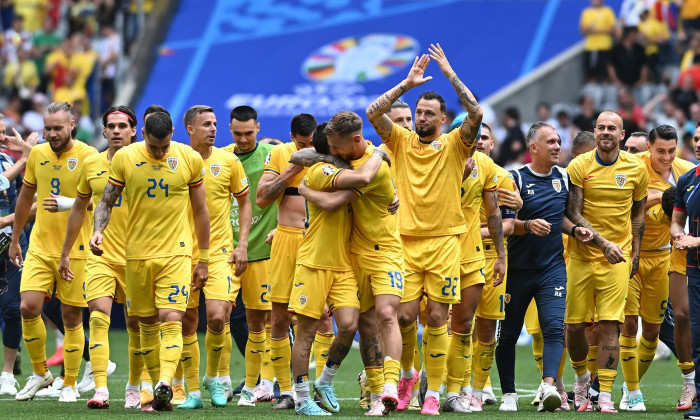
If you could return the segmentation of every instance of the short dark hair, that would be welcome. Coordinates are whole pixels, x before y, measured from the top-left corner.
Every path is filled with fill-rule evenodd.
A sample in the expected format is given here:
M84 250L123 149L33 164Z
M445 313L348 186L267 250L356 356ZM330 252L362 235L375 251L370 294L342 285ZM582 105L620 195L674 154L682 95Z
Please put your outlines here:
M197 115L204 113L214 113L214 109L212 107L205 105L196 105L189 108L186 112L184 116L184 122L185 128L193 123Z
M113 113L119 113L126 114L128 118L129 124L131 127L135 127L137 124L137 118L133 110L129 107L122 105L117 106L113 106L107 109L104 113L102 117L102 122L103 126L106 126L108 117Z
M676 190L676 186L672 186L665 190L662 195L661 202L661 206L663 211L671 220L675 202Z
M158 112L162 112L167 114L170 115L170 114L165 108L161 106L156 104L151 104L153 105L148 106L144 112L143 116L143 120L145 121L147 116L154 113Z
M362 121L358 114L351 111L341 111L334 115L327 124L324 130L324 134L327 136L331 134L336 134L342 136L352 135L353 134L362 131Z
M631 133L629 137L643 137L647 140L649 140L649 136L646 132L639 131Z
M581 131L572 139L571 146L571 150L572 154L578 154L577 152L586 147L590 147L595 148L596 144L594 134L588 131Z
M676 129L669 125L665 124L658 126L649 131L648 139L649 143L654 144L657 138L664 140L674 140L678 143L678 137Z
M416 102L416 106L420 100L437 100L440 104L440 109L443 114L446 114L446 103L445 101L440 95L433 91L426 91L428 92L423 92L418 98Z
M533 124L529 129L526 135L526 144L529 146L534 140L539 132L540 128L547 127L552 128L556 132L555 127L548 123L540 121Z
M482 121L481 126L487 128L491 134L492 137L493 135L493 131L492 129L487 123L483 122Z
M251 107L246 105L242 105L234 108L230 113L230 122L234 119L242 122L245 121L254 120L255 123L257 123L258 116L256 111Z
M313 136L312 143L315 149L318 153L325 154L330 154L330 151L325 132L326 127L329 122L323 122L318 125L315 131Z
M504 115L510 118L519 122L521 117L519 109L516 107L510 106L512 107L507 107L504 111Z
M154 112L145 122L145 134L159 139L164 139L172 133L173 127L171 118L169 114L162 112Z
M301 136L308 136L314 133L314 129L315 131L317 126L317 121L313 115L306 113L301 113L293 117L291 121L291 132L292 136L300 135Z
M409 104L399 99L398 99L394 102L393 102L388 112L394 109L409 109L410 111L410 107Z

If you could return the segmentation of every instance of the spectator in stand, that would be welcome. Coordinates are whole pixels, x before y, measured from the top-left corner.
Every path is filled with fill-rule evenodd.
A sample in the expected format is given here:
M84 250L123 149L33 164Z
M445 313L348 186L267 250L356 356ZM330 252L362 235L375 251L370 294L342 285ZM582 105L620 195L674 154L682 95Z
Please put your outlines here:
M644 48L639 44L638 40L639 30L635 27L625 27L620 42L616 44L612 51L610 62L608 65L608 73L611 81L619 87L625 86L640 87L646 83L647 79L647 66Z
M642 11L650 7L652 2L649 0L623 0L620 9L616 33L619 37L622 31L622 28L629 26L639 26L641 21L640 18Z
M21 100L18 93L15 88L10 95L6 109L0 111L4 116L4 121L7 128L15 127L19 131L21 131L21 121L22 117L21 110Z
M684 0L679 14L683 26L678 28L679 32L679 38L682 40L688 36L692 35L694 31L700 31L700 0Z
M91 36L97 33L96 6L92 0L69 0L69 33L83 32Z
M593 97L590 95L584 95L579 99L580 113L574 117L573 122L574 126L580 131L586 131L593 132L595 121L599 113L595 108L595 103Z
M12 27L5 31L4 36L4 41L2 44L2 56L5 61L10 63L14 63L18 61L18 51L20 50L31 51L32 42L31 33L24 29L24 18L20 15L15 15L12 23Z
M44 127L43 116L44 108L48 103L45 95L38 92L32 96L32 108L23 114L21 123L25 128L27 132L35 132L39 133L40 141L43 141L43 131Z
M700 122L700 103L695 102L690 105L689 110L690 117L689 120L686 124L684 131L689 132L694 132L696 128L698 122Z
M591 0L591 6L583 10L580 19L580 30L585 39L584 66L584 72L588 82L599 82L606 81L608 77L607 73L607 67L610 57L610 53L613 46L613 34L615 26L615 15L613 11L610 7L603 5L603 0Z
M69 72L69 62L74 50L74 46L70 39L64 39L58 48L49 53L45 60L44 73L48 80L47 89L52 92L61 86L63 82L65 74Z
M50 17L45 17L42 28L34 34L32 44L33 42L33 50L32 52L39 74L43 76L46 58L52 50L56 49L61 43L62 37L55 33L55 28ZM43 90L46 90L46 83L42 83Z
M571 147L571 143L574 127L570 115L565 109L561 109L556 114L556 119L552 125L556 128L555 129L561 140L561 154L560 163L567 162L571 159L570 151Z
M694 60L695 56L700 55L700 32L693 32L691 37L689 41L687 50L683 54L680 67L680 71L682 72L686 70L693 65Z
M107 109L113 102L115 94L115 83L118 67L118 61L121 44L119 36L111 25L107 25L102 28L101 32L103 39L99 48L100 52L99 58L102 71L100 78L100 82L102 97L101 112Z
M679 108L677 108L674 114L675 122L673 126L678 128L679 136L683 133L689 133L692 135L695 131L688 131L687 129L689 121L688 116Z
M667 57L663 63L661 60L661 49L667 50L669 41L671 36L666 24L660 21L653 16L648 9L644 9L640 17L641 21L639 25L639 29L643 42L646 46L645 51L649 81L653 83L659 83L661 80L661 74L662 66L669 63Z
M640 105L636 103L634 93L628 88L623 86L618 89L617 102L618 100L618 107L617 112L623 117L623 126L626 127L626 139L630 133L643 130L646 123L644 113Z
M685 132L682 136L682 147L677 147L677 156L683 159L693 162L697 164L699 160L695 157L694 148L694 141L692 133Z
M74 100L72 109L73 119L76 123L75 127L76 133L74 138L85 143L91 144L95 136L95 126L94 124L88 115L84 115L81 110L83 101L79 99L75 101Z
M653 98L644 105L642 109L647 121L647 128L650 129L660 125L670 125L680 132L680 128L676 126L675 112L677 108L674 102L670 99L666 93L661 93Z
M43 20L46 15L49 1L47 0L13 0L15 16L21 16L24 20L24 26L27 31L32 32L38 31L41 28Z
M75 72L69 71L64 74L64 77L60 87L55 89L52 102L67 102L73 105L78 101L81 101L81 108L85 100L87 99L84 86L81 86L76 83L77 80Z
M30 52L22 49L17 52L19 61L7 63L4 70L3 79L3 83L6 88L16 88L22 90L24 89L27 95L32 94L39 85L40 81L39 74L34 61L30 59Z
M683 112L688 119L690 115L689 110L690 104L699 101L695 87L696 81L692 74L686 72L680 76L679 87L674 89L671 93L671 97L674 102ZM700 55L696 57L700 60Z
M538 103L536 107L536 112L538 119L538 121L542 121L546 122L551 125L555 126L556 121L551 115L551 105L547 102L543 101Z
M69 67L71 71L76 75L75 87L85 89L85 97L89 99L95 98L93 94L92 98L88 93L92 89L89 89L89 79L95 71L95 66L98 59L98 53L92 49L89 38L84 33L75 33L71 39L74 45L74 53L71 58ZM90 114L90 106L93 100L85 101L82 106L82 113L86 115Z
M514 107L509 107L505 109L503 119L503 126L506 131L506 135L500 147L497 160L497 164L504 168L511 164L519 161L527 148L524 135L521 129L520 111Z

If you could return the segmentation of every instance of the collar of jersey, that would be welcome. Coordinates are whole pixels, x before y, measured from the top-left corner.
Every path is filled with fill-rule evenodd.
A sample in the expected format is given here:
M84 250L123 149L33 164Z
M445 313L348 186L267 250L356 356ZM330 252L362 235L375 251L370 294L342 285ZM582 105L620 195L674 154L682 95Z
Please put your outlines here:
M259 145L260 144L256 142L256 146L255 147L252 151L243 153L235 153L235 147L234 150L234 154L237 156L246 156L251 154L254 153Z
M596 148L595 154L595 158L597 162L598 163L602 166L611 166L616 163L616 162L619 158L620 154L620 151L618 151L618 155L617 156L613 162L607 163L603 161L600 159Z
M552 167L548 173L544 174L539 173L533 170L530 164L527 164L526 166L533 175L544 178L551 175L554 167Z

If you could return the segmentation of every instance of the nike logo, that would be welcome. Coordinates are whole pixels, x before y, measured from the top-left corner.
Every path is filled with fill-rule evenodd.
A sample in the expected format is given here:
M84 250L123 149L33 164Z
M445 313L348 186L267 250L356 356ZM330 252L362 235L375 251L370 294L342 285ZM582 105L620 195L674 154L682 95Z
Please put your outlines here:
M32 342L37 340L40 338L32 338L28 339L24 339L25 342Z
M47 161L42 162L39 164L43 166L48 163L49 163L48 159Z
M534 359L537 361L543 360L543 357L538 357Z
M265 351L261 350L251 350L250 353L253 354L262 353Z
M447 355L444 353L435 353L437 354L430 353L430 356L433 358L441 357Z
M592 175L590 175L586 177L585 176L584 181L587 181L595 177Z
M536 184L528 184L527 183L526 188L530 188Z
M192 359L192 357L184 357L186 358L182 358L181 357L180 362L186 362L188 360Z
M64 349L64 351L68 353L72 353L78 351L78 349L74 349L70 350L68 349Z
M299 287L305 284L302 282L300 283L295 283L294 285L295 287Z
M145 162L141 162L135 165L138 167L140 167L144 165L145 164L147 163Z
M181 348L180 347L179 345L173 345L171 346L166 346L165 349Z
M96 348L100 346L102 346L102 344L95 344L89 347L90 351L91 350Z
M626 362L631 360L635 358L635 356L631 356L627 358L626 358L621 359Z
M149 353L153 352L153 349L145 351L143 351L140 353L145 356L146 355L151 354Z
M271 357L271 361L274 361L272 362L279 360L283 358L284 357Z
M98 172L96 176L100 176L106 173L106 171L102 171Z

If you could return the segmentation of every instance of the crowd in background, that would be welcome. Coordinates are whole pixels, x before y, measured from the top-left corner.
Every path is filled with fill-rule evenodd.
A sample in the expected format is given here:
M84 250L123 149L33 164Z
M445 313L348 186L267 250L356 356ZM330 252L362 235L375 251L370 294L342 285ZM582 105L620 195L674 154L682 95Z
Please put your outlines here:
M9 133L13 127L22 134L35 131L41 133L43 129L42 110L51 101L65 101L73 104L77 129L76 138L89 144L101 134L101 128L94 123L112 103L117 93L118 79L123 60L140 31L138 13L149 13L153 7L153 0L0 0L0 109Z

